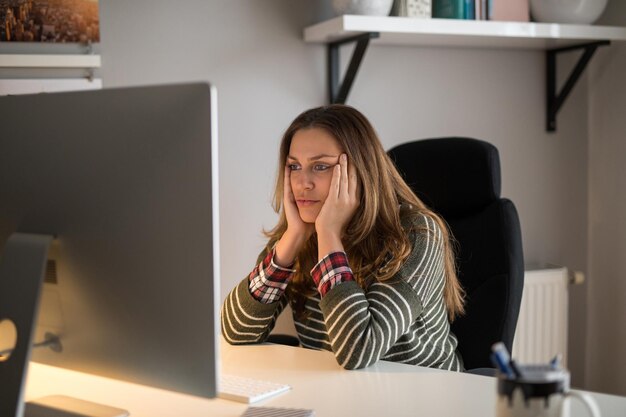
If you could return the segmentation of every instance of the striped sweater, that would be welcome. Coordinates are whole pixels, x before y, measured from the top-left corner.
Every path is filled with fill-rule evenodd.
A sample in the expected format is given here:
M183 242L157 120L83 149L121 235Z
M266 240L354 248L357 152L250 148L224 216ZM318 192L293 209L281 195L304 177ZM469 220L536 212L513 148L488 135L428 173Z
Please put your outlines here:
M441 230L432 218L421 215L413 221L425 231L412 232L413 250L400 270L390 279L383 282L373 281L365 291L354 281L341 282L330 289L323 297L318 294L307 298L305 308L308 313L303 317L293 316L301 345L308 348L329 350L334 353L339 364L346 369L356 369L366 367L380 359L458 371L463 370L462 360L456 350L457 340L450 330L443 294L445 280L443 248ZM259 301L251 294L250 281L255 273L240 282L230 293L223 304L221 313L222 333L230 344L241 344L263 342L271 332L277 318L289 301L286 293L281 290L277 301L266 303ZM262 269L260 264L254 271Z

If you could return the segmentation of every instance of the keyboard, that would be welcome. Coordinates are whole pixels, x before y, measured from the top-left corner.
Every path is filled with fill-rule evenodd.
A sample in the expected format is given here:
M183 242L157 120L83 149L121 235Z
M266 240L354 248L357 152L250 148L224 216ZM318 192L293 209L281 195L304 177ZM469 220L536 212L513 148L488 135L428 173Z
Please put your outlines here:
M268 381L255 379L227 374L221 374L219 384L218 397L221 398L251 404L274 396L292 389L289 385Z

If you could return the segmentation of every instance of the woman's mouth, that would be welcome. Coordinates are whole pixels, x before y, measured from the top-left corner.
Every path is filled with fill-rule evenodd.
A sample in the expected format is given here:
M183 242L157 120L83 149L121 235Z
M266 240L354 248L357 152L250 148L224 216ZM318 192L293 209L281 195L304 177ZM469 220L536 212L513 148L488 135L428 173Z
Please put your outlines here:
M314 205L319 202L319 200L301 199L297 199L296 202L298 206L302 207L306 207Z

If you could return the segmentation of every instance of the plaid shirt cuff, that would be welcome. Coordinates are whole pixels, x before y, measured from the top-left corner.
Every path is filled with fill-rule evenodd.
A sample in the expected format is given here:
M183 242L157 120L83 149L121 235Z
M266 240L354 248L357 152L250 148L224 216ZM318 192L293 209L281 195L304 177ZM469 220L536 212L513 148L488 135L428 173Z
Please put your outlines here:
M336 285L342 282L350 281L354 281L354 276L347 259L345 252L333 252L324 257L311 271L311 275L316 285L319 292L322 297Z
M295 271L294 269L284 268L273 262L275 251L273 248L266 256L263 260L249 275L249 290L254 299L262 303L267 304L274 302L280 299L286 288L289 280Z

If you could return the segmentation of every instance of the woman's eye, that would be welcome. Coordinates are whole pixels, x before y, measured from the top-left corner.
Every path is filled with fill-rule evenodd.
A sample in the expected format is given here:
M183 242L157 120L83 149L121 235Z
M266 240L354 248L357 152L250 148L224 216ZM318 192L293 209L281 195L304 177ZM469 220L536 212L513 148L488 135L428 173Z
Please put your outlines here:
M329 165L321 164L317 164L319 165L315 165L314 169L317 171L326 171L329 167Z
M289 164L288 167L291 171L298 170L300 169L299 165L295 164Z

